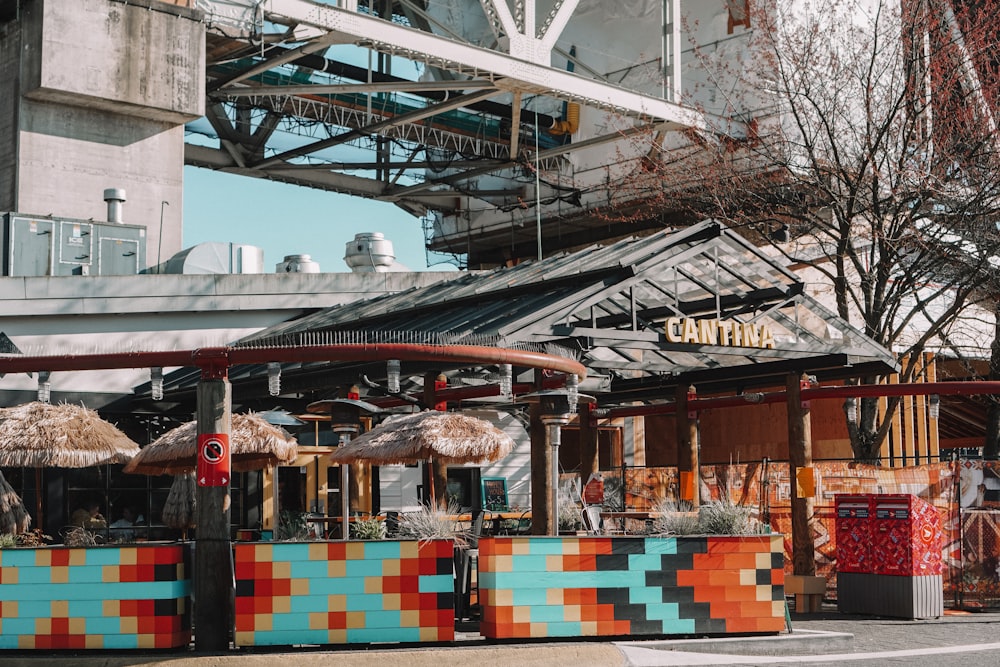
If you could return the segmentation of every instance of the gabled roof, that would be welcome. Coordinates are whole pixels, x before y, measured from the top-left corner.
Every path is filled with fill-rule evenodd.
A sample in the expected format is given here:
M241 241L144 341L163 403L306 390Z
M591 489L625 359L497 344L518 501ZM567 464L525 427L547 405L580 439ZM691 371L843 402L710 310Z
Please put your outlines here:
M425 287L329 308L264 330L241 341L238 345L356 342L414 342L487 345L534 349L577 356L596 374L610 375L610 393L599 397L602 404L667 397L677 383L698 384L700 392L782 384L788 372L809 372L821 380L887 373L896 369L894 356L806 295L801 280L729 229L711 219L677 232L663 232L482 273L469 273ZM773 349L669 340L665 327L668 318L720 319L766 327L775 340ZM354 382L363 375L372 381L384 379L385 369L354 362L286 367L285 373L304 378L311 373L332 392L337 381ZM418 368L404 364L404 374L453 369ZM244 369L245 374L260 376L263 370Z

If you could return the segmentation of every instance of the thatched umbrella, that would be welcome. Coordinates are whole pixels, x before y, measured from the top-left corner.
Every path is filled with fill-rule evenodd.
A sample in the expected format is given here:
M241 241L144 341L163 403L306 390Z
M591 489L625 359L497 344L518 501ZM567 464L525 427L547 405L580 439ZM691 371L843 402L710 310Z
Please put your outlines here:
M0 534L16 534L25 533L30 529L31 518L24 506L22 500L0 472Z
M67 404L50 404L36 401L18 406L0 409L0 467L30 467L36 469L36 524L42 526L41 468L48 467L77 468L126 463L139 452L139 446L112 424L100 418L97 413L81 405Z
M435 460L446 463L475 463L494 462L505 457L512 452L516 444L506 433L487 421L456 412L426 411L391 419L352 440L331 455L333 461L345 463L364 461L376 465L419 462ZM434 498L433 484L430 489L430 498Z
M293 435L281 428L270 424L263 418L254 413L232 415L230 438L233 471L261 470L276 465L289 463L295 460L297 451L297 442ZM123 469L125 473L153 475L190 473L197 469L197 421L191 421L169 431L141 450Z
M194 473L186 473L175 476L162 511L162 520L167 527L177 530L185 531L196 526L196 482Z

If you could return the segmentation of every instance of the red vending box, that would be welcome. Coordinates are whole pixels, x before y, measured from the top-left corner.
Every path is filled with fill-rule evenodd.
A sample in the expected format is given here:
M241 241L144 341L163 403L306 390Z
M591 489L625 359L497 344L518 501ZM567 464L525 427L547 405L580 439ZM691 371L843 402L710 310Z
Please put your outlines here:
M852 495L848 494L835 494L835 508L836 514L835 523L837 572L872 573L873 567L871 556L871 516L872 499L871 494Z
M873 496L872 540L871 553L875 574L910 576L943 575L942 545L943 539L940 515L933 505L913 495L897 494L880 494Z

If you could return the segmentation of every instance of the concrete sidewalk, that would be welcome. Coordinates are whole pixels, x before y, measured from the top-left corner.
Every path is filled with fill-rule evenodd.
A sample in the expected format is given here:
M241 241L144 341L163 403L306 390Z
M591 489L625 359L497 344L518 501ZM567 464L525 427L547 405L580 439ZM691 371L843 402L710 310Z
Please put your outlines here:
M871 655L905 653L936 651L938 655L954 652L1000 649L1000 645L988 644L1000 621L1000 613L949 613L939 619L917 621L841 614L828 604L821 613L792 615L793 632L774 636L643 640L592 640L520 642L490 642L471 632L458 632L455 642L444 645L410 646L288 647L233 650L224 654L205 654L169 652L32 652L12 651L0 653L0 667L123 667L137 665L179 667L328 667L332 664L348 667L443 667L447 664L521 667L544 666L558 667L687 665L698 664L750 664L743 656L753 656L752 664L791 660L788 656L810 656L809 661L853 654Z

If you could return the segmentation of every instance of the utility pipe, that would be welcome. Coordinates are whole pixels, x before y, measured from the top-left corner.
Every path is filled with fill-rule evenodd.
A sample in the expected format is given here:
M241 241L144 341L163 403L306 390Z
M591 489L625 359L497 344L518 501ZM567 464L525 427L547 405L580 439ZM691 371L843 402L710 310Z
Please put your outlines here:
M486 384L476 386L458 387L436 390L434 402L454 402L500 395L499 384ZM368 397L366 400L382 408L396 407L412 405L413 402L394 396L385 397ZM553 389L565 386L566 374L543 379L541 389ZM514 383L512 387L512 393L516 395L529 393L536 390L537 386L532 383ZM415 396L414 400L418 400Z
M957 381L902 384L856 385L817 387L800 390L801 400L821 400L853 397L858 398L891 396L1000 394L1000 381ZM696 399L689 401L688 406L699 411L717 408L725 408L786 402L786 391ZM676 410L676 405L672 402L658 404L635 406L626 406L594 411L596 417L600 419L623 417L673 414Z
M204 373L225 375L224 368L244 364L264 364L271 361L385 361L393 359L447 363L508 363L522 367L541 368L577 375L581 380L586 377L586 368L579 362L565 357L537 352L483 346L437 345L406 343L276 346L248 348L216 347L176 351L147 351L69 355L21 355L0 357L0 373L93 370L126 368L198 366Z

